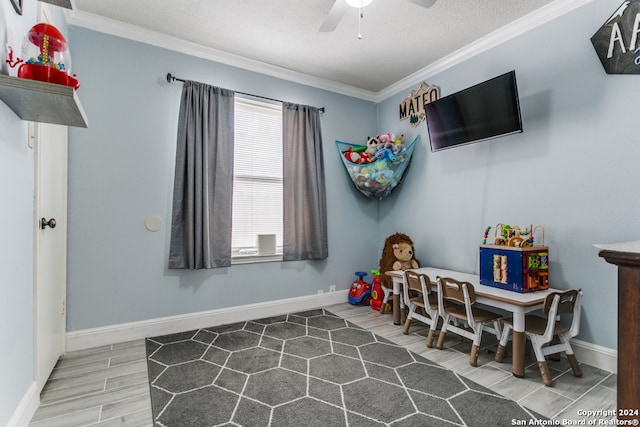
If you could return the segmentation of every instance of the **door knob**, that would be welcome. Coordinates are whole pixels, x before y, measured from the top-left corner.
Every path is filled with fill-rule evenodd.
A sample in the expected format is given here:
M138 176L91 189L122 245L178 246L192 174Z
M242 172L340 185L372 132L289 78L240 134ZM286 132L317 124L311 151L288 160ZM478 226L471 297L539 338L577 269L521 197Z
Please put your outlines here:
M43 230L48 226L53 229L56 225L56 220L53 218L52 218L47 221L46 218L43 217L40 222L41 229L43 229Z

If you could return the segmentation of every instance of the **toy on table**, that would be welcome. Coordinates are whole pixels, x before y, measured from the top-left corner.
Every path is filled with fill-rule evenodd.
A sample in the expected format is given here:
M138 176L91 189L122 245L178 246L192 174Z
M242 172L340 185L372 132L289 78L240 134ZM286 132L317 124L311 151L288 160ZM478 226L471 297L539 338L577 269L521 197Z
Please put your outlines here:
M488 226L485 230L485 231L482 243L485 244L487 243L488 235L492 227L490 226Z
M364 305L369 305L371 300L371 284L363 280L363 279L368 273L359 271L360 272L354 272L359 279L353 282L350 288L348 296L349 302L354 305L360 303Z
M48 82L72 87L78 89L80 84L74 75L70 75L71 61L66 40L60 31L52 25L44 23L38 23L30 29L24 39L22 50L22 58L12 59L13 53L10 47L10 57L7 61L12 68L21 63L17 74L19 78Z
M537 291L549 288L549 248L544 245L544 230L542 226L530 227L523 230L519 227L502 224L498 224L495 229L495 235L493 244L487 244L488 235L491 227L486 227L480 250L480 284L522 293ZM535 244L534 236L537 230L541 231L541 244Z
M540 228L542 232L542 240L544 243L544 228L540 226L533 227L532 224L530 227L523 230L517 226L513 227L507 224L499 224L495 227L494 238L494 244L497 245L517 247L530 247L534 246L534 233ZM488 235L490 230L493 227L489 226L485 229L483 244L487 244Z

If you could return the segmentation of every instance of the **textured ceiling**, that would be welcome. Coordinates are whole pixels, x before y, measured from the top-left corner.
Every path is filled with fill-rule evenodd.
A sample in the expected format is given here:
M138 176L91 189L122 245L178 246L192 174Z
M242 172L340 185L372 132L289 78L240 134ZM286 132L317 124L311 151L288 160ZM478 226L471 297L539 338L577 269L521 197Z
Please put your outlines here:
M335 0L75 0L75 14L107 18L278 67L372 92L378 92L477 40L548 4L554 0L439 0L430 8L424 8L405 0L375 0L362 10L364 16L359 22L358 9L349 8L333 32L320 32L319 28L333 5ZM359 23L362 39L357 39Z

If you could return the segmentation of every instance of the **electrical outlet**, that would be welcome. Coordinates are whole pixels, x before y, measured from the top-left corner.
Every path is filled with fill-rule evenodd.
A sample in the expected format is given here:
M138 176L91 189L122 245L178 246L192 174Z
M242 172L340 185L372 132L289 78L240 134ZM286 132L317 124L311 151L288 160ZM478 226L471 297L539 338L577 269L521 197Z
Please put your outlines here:
M337 285L333 284L329 286L329 292L335 292L336 290L336 286Z

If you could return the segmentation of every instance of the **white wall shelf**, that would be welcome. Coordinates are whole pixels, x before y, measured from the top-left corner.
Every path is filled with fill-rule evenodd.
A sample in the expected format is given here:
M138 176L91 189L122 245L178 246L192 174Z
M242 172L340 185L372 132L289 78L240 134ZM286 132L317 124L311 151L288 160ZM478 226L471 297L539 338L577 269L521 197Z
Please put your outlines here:
M84 111L75 90L72 87L33 80L0 75L0 99L8 106L23 120L65 125L77 127L88 127L88 122Z

